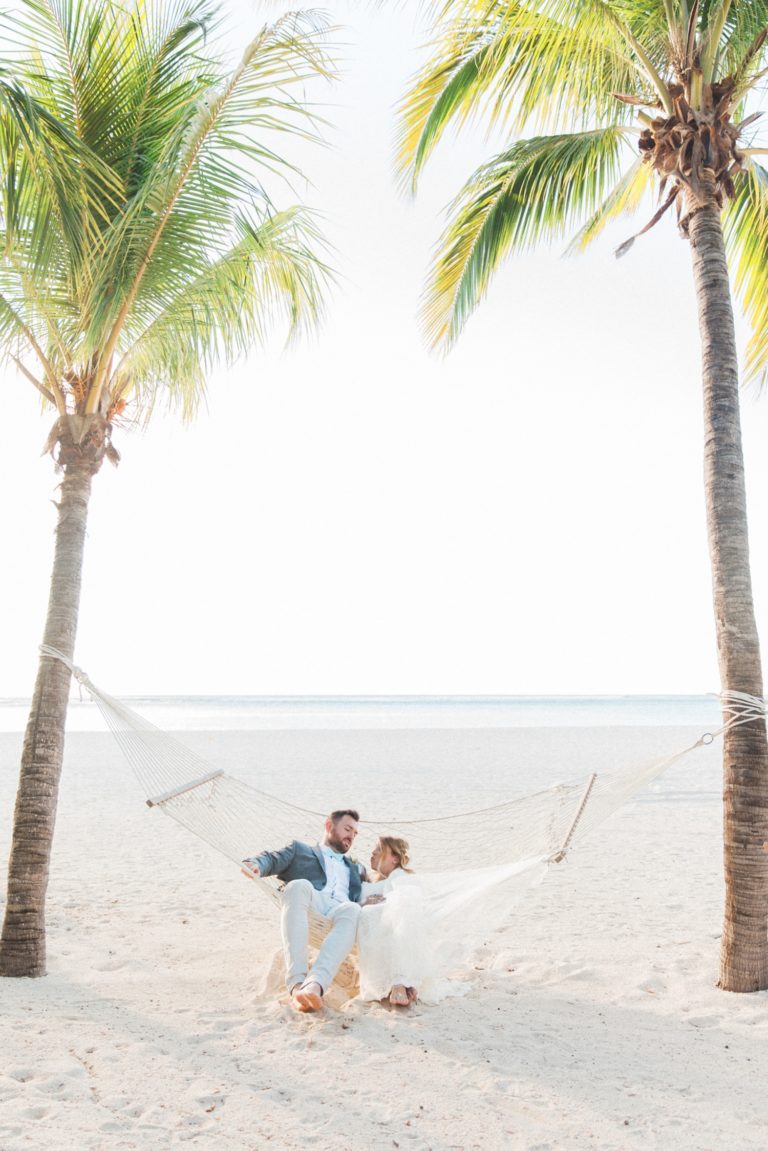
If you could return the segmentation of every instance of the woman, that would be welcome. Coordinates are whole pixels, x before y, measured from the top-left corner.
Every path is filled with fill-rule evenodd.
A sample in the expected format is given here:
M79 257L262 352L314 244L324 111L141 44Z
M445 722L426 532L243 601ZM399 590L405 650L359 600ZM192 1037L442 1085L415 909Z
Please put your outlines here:
M424 903L418 883L409 868L409 844L404 838L380 836L371 856L371 867L378 876L373 882L364 882L361 898L363 911L360 917L358 933L361 997L367 1000L388 998L392 1006L407 1006L417 1001L420 981L425 971L425 956L427 945L424 927Z
M371 865L380 878L362 886L358 936L361 998L368 1000L389 998L391 1004L404 1007L417 1000L433 1005L446 998L466 994L471 984L454 978L456 973L465 968L470 955L509 914L511 880L535 867L542 879L549 865L546 859L535 858L495 867L463 871L449 870L414 875L409 868L409 844L405 839L381 835L371 856Z

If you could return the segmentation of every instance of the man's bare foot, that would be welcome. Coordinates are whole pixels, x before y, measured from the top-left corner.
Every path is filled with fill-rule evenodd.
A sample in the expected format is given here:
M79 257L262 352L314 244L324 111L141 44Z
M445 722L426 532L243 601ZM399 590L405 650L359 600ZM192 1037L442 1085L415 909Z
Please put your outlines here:
M390 1004L394 1006L408 1006L411 1001L405 986L401 984L396 984L392 989L390 993L389 1000Z
M413 987L407 987L406 990L408 997L409 1003L413 1003L417 1002L418 998L418 993L417 988Z
M323 1003L322 1001L323 991L322 987L316 982L308 982L298 988L292 991L292 997L298 1011L304 1013L316 1012L322 1009Z

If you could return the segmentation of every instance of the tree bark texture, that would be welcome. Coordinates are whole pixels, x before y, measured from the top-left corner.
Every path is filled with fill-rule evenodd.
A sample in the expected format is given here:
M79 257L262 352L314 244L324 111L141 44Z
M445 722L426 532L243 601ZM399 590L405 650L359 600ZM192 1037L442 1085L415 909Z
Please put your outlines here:
M702 343L703 379L705 492L721 686L723 692L741 692L762 699L763 691L760 650L752 599L744 471L740 425L738 365L730 288L719 209L716 203L698 201L688 223ZM763 718L725 732L723 751L725 912L721 950L719 986L726 990L748 992L768 988L768 805L768 745Z
M40 662L24 740L9 865L6 911L0 943L0 976L42 976L46 973L45 903L63 752L71 672L59 660L43 657ZM59 463L64 468L44 642L73 658L79 608L83 554L92 477L99 468L104 450L103 420L99 417L84 422L77 417L64 417L58 424Z

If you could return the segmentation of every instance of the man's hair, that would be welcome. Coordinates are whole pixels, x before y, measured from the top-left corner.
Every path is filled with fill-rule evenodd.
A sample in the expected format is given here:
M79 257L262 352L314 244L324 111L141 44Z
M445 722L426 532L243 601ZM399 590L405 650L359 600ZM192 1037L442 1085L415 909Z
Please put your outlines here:
M355 822L359 822L360 818L358 812L353 809L343 809L334 811L328 817L331 822L335 824L341 819L346 816L348 816L355 820Z

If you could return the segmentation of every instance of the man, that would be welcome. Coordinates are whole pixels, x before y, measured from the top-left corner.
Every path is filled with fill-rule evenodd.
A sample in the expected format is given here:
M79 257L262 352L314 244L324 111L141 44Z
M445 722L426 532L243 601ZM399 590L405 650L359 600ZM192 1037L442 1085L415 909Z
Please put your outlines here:
M321 1010L323 994L332 981L340 965L354 944L357 930L364 868L346 858L357 834L359 815L354 809L333 811L326 821L323 843L313 846L296 841L276 852L266 851L243 860L245 874L254 877L276 876L283 881L281 926L286 968L286 983L294 1004L301 1013ZM321 946L312 969L308 972L309 915L311 910L331 920L332 926Z

